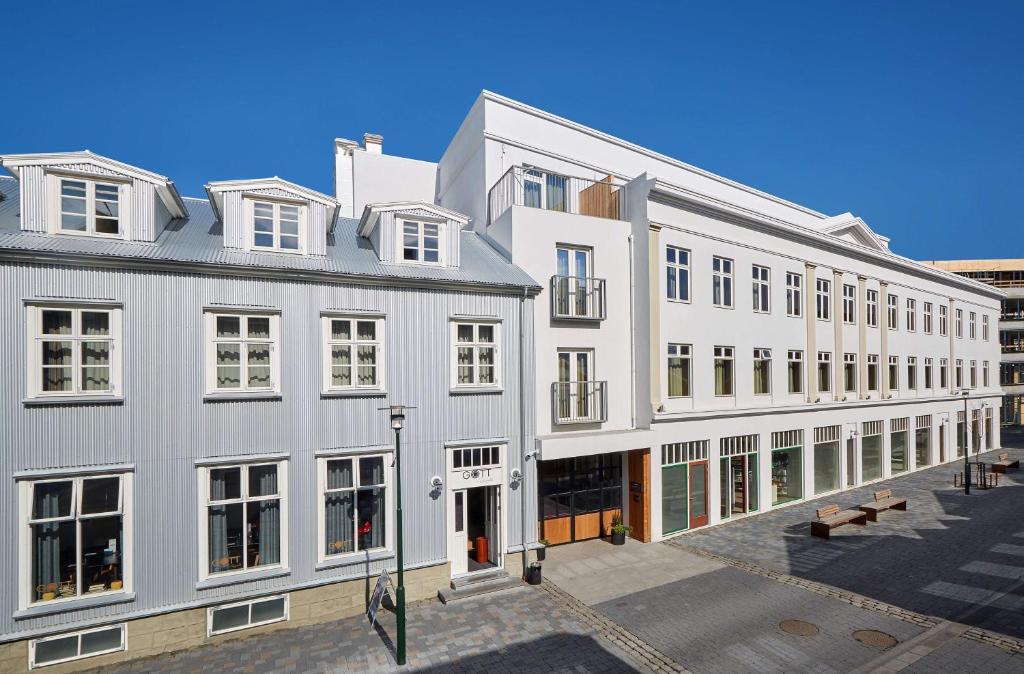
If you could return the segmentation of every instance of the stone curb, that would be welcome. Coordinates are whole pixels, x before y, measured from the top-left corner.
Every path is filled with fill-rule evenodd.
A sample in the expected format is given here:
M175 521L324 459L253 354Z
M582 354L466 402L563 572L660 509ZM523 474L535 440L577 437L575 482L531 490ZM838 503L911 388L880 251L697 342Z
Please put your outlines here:
M666 541L665 544L733 567L760 576L788 585L794 586L862 608L891 616L903 621L926 628L931 628L941 623L942 619L921 614L835 587L785 574L747 562L720 555L700 548L685 545L677 541ZM961 636L986 644L995 646L1013 653L1024 653L1024 642L1007 636L976 627L970 627Z
M626 630L599 612L591 608L549 581L537 586L541 591L545 592L573 616L596 631L598 636L606 640L629 656L639 665L651 672L681 674L692 674L690 671L634 634Z

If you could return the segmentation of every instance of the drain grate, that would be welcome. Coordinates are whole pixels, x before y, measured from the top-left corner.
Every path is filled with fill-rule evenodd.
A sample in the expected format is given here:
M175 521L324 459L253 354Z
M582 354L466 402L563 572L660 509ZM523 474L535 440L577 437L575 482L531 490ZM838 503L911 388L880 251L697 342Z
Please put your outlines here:
M812 636L818 634L819 630L817 626L811 623L802 620L792 619L787 619L779 623L779 628L785 633L797 636Z
M865 645L883 650L885 650L897 645L898 641L895 637L883 632L875 630L859 630L852 633L856 640Z

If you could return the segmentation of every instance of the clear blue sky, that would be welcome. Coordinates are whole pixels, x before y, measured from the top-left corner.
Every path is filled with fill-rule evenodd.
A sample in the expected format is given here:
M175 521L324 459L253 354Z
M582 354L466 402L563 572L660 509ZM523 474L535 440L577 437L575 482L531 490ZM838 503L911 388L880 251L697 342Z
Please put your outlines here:
M764 2L738 3L526 2L400 5L378 0L371 3L203 3L9 2L1 12L5 46L0 87L0 153L88 149L170 176L185 195L201 196L205 181L277 175L330 193L333 137L360 138L365 130L385 135L385 152L436 161L481 88L496 91L832 215L850 210L893 239L893 250L920 259L960 257L1024 257L1020 201L1024 152L1024 2Z

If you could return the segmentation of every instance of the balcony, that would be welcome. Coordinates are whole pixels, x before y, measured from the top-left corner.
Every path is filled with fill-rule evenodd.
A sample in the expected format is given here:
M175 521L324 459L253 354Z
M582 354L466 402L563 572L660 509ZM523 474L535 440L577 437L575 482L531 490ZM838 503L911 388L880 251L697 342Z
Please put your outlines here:
M551 316L555 319L602 321L606 318L605 291L605 279L554 275L550 279L551 301Z
M599 181L558 174L531 167L513 166L488 191L488 224L493 223L507 210L514 205L610 219L625 219L625 185L617 184L611 176Z
M607 420L606 381L576 381L574 382L556 382L552 384L552 406L553 420L556 425L602 423Z

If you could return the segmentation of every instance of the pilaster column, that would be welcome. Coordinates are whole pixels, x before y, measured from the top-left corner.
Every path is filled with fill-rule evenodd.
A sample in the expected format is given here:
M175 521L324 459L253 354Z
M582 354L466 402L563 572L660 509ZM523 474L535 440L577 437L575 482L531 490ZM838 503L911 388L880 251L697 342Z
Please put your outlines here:
M888 372L888 336L889 328L888 297L888 284L884 282L880 282L879 300L880 304L879 308L880 342L879 370L881 398L886 399L890 392Z
M804 368L806 381L807 402L812 403L816 400L818 394L816 338L816 283L815 278L816 266L805 262L805 306L806 344Z
M857 279L858 325L858 348L857 352L859 384L859 395L862 400L867 397L868 385L867 363L866 359L867 317L866 292L866 277L859 275Z
M845 386L843 354L843 272L833 269L833 312L834 334L833 375L833 399L840 402L845 395Z

